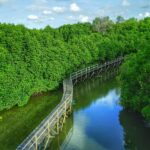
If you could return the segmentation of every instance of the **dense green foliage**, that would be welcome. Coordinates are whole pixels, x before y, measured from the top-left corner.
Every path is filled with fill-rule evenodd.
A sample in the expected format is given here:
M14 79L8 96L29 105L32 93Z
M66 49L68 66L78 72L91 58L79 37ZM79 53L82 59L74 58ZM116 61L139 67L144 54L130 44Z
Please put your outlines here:
M150 120L150 78L150 50L148 49L144 49L146 50L138 51L138 53L131 56L130 56L122 67L121 72L122 90L121 95L122 93L122 105L126 107L127 108L131 108L135 110L136 111L142 112L142 113L146 118Z
M105 24L109 18L104 18L104 23L100 22L95 22L101 24L97 26L100 27L99 33L95 28L94 21L93 24L87 23L83 24L65 25L57 29L53 29L48 26L43 29L39 30L33 29L28 29L21 25L4 24L0 24L0 110L8 109L15 105L21 106L27 103L30 96L34 94L39 92L51 90L57 87L64 77L65 77L71 72L77 69L83 65L86 65L96 61L103 61L116 58L118 56L128 54L135 52L140 49L144 49L149 45L150 27L150 20L149 18L139 21L135 19L130 19L121 23L116 24L110 21L111 23L111 27Z

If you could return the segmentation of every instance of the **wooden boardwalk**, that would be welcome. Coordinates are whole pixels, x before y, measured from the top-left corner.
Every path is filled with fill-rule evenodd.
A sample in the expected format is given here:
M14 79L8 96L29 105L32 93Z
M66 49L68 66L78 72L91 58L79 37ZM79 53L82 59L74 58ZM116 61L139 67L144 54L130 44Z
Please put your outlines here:
M83 69L71 74L69 78L64 80L63 83L63 94L62 98L60 102L48 116L39 124L23 142L18 146L16 150L40 150L40 149L44 150L53 138L60 133L63 129L63 124L65 123L66 119L71 112L73 96L73 85L88 78L90 78L94 76L94 75L101 74L101 73L110 69L118 67L122 63L123 59L123 57L120 57L112 61L107 62L103 64L99 64L93 65L89 67Z

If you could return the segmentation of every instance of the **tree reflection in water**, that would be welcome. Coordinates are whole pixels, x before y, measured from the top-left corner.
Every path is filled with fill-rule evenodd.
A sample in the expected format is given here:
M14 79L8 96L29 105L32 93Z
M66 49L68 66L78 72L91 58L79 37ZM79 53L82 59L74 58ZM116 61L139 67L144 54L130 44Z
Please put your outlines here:
M150 127L147 126L147 123L144 122L142 116L139 116L141 115L132 111L126 110L122 110L120 113L120 122L123 127L124 133L124 145L125 149L134 150L150 150Z

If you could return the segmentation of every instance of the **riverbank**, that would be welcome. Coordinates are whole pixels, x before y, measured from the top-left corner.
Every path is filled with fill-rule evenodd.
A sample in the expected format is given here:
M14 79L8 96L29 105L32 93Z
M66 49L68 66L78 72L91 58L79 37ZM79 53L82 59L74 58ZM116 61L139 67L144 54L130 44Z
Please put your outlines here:
M15 150L18 145L27 137L30 133L53 109L60 101L60 99L62 95L62 91L58 90L56 91L44 93L41 95L31 97L29 101L28 105L27 105L23 107L13 107L12 109L5 111L0 112L0 117L1 115L3 119L0 122L0 150Z

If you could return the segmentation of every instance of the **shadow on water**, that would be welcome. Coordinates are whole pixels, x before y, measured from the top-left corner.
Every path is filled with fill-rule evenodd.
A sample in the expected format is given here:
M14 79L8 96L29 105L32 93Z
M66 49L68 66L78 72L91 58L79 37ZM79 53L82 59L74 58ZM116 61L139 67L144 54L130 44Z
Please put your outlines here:
M145 122L144 121L141 115L132 111L128 110L122 110L120 113L120 122L123 127L124 133L124 141L125 141L124 145L127 150L150 150L150 127L146 125L148 124Z

